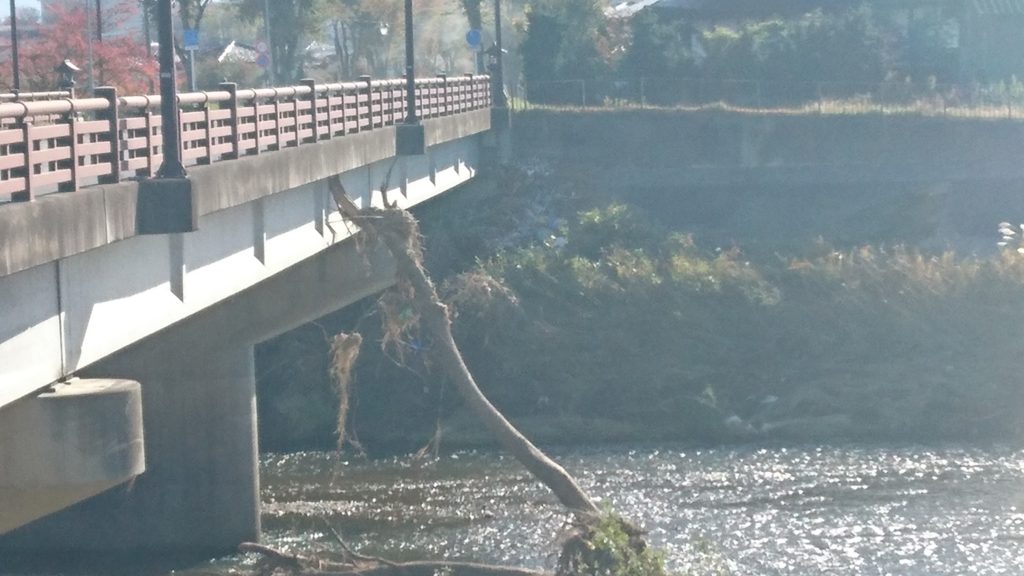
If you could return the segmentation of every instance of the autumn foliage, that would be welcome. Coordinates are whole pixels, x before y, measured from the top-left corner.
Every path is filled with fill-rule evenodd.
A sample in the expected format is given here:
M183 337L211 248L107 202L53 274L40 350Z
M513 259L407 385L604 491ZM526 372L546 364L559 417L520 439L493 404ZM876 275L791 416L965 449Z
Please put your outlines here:
M38 34L21 36L19 44L21 81L21 91L48 91L57 89L60 79L55 67L65 59L69 59L83 70L75 78L80 91L88 82L89 39L96 31L89 26L90 20L82 5L68 7L54 3L45 22L39 25ZM93 35L91 45L95 86L114 86L123 94L144 94L150 90L151 82L156 81L157 61L148 54L141 35L108 35L100 42ZM115 29L120 20L138 14L137 4L132 0L123 0L118 9L108 11L104 28ZM12 71L9 59L0 70L0 88L7 90L13 87Z

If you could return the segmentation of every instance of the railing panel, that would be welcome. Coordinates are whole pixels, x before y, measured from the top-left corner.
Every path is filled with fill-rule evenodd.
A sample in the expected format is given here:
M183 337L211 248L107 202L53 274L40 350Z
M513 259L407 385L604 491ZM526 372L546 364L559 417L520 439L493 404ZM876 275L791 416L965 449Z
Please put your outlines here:
M182 160L192 160L199 159L204 157L206 152L205 148L190 148L182 151L181 156Z
M70 129L68 124L54 124L56 125L37 126L34 131L34 138L41 140L47 139L67 137L70 133Z
M204 111L188 111L180 113L180 122L185 125L195 123L205 123L206 118Z
M0 181L0 194L8 194L13 195L22 192L27 189L26 182L26 178L19 176L14 176L12 177L7 177Z
M20 144L23 142L22 135L22 131L19 129L5 129L0 131L0 146L7 146L15 144Z
M231 126L218 126L210 129L208 133L211 138L224 138L232 136L233 130Z
M147 119L144 117L130 117L121 119L121 131L130 130L144 130L147 126Z
M70 181L71 173L70 169L61 169L34 175L32 177L34 186L54 186ZM107 171L106 173L109 173L109 165Z
M225 144L220 144L212 146L211 149L215 156L222 156L229 153L233 151L233 143L227 143Z
M76 124L79 134L107 134L109 124L105 121L81 121Z
M210 120L217 121L230 121L232 117L232 113L230 109L210 109L208 112Z
M122 163L123 169L127 171L137 171L149 169L149 157L141 157L139 158L130 158Z
M38 164L61 161L70 159L70 152L71 150L69 146L59 146L35 151L33 155L33 161Z
M90 142L86 143L82 143L78 145L78 156L80 160L85 157L105 155L110 153L111 149L109 142Z
M16 154L0 154L0 171L16 168L21 168L23 165L23 159Z
M111 169L110 163L102 163L98 164L89 164L81 165L78 167L79 177L99 177L110 173Z

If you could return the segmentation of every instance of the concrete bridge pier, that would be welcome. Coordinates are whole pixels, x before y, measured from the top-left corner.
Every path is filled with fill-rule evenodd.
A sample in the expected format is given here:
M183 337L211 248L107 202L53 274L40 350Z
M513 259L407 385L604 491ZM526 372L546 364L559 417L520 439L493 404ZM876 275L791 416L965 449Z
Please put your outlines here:
M17 530L0 542L1 548L41 551L47 550L100 552L121 550L172 552L220 552L234 549L240 541L257 541L260 530L254 361L252 344L219 344L188 328L156 336L86 370L90 374L106 374L141 382L147 470L130 485L113 490Z
M8 551L75 553L82 552L147 552L213 555L234 550L240 542L258 540L260 528L254 359L254 344L340 309L393 284L395 271L393 259L383 246L345 240L201 312L100 361L81 372L83 378L130 378L141 385L146 471L129 485L118 487L0 537L0 559Z
M53 385L41 393L23 399L0 409L0 535L40 518L130 481L145 471L141 392L139 382L124 380L94 380L75 379Z

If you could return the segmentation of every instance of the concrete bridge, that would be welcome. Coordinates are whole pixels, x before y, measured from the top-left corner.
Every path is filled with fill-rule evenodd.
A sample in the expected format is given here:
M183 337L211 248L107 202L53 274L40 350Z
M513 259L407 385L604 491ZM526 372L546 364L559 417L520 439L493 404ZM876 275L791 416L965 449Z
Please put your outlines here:
M384 195L406 208L471 180L496 143L488 77L417 80L417 108L425 129L426 154L399 155L398 125L406 115L402 80L244 90L226 83L218 91L180 95L181 155L189 166L191 193L173 200L146 189L145 179L161 163L159 98L98 91L98 98L0 104L0 549L116 550L224 550L260 534L253 345L387 287L393 280L393 265L385 252L360 253L351 237L357 232L336 214L326 181L338 177L355 205L381 204ZM554 158L571 168L581 188L598 184L671 189L671 198L657 198L661 211L686 210L709 220L696 190L711 189L704 204L723 205L720 189L779 181L807 185L913 181L929 184L977 178L1020 181L1024 173L1016 155L1024 124L865 116L833 118L681 113L673 110L584 113L539 110L516 115L519 153ZM986 227L1004 217L1007 204L937 190L959 221L973 210ZM784 226L817 206L799 197L788 202ZM182 218L199 224L193 233L169 233L169 221ZM759 189L716 211L738 214ZM780 193L759 202L780 204Z
M97 98L0 104L0 390L0 535L0 549L108 550L112 549L221 550L258 537L260 531L253 345L381 290L393 282L393 266L386 252L361 252L351 238L356 231L337 215L326 181L338 177L355 205L381 204L383 195L404 208L425 201L473 178L481 163L492 119L489 78L466 77L417 80L417 110L425 130L426 154L397 155L396 127L406 115L403 80L242 90L225 83L219 91L180 95L181 153L189 167L190 193L171 202L148 191L143 182L161 162L159 97L121 97L112 90L99 89ZM193 233L162 233L164 221L183 214L199 224Z

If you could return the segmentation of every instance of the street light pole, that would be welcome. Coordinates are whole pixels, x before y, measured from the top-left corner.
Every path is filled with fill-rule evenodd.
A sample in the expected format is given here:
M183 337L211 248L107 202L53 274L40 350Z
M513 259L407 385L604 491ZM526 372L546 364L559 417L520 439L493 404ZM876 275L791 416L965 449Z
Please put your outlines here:
M139 184L136 209L136 233L141 234L178 234L198 230L199 216L191 182L188 178L181 161L178 110L175 77L172 23L172 0L158 0L156 18L157 18L159 47L162 149L163 159L155 177L142 180Z
M492 72L494 75L494 107L503 108L507 107L507 101L505 95L503 73L502 21L501 10L501 0L494 0L495 30L495 54L494 67Z
M418 123L415 101L414 47L414 35L412 5L412 0L405 0L405 42L407 114L405 120L405 124L414 124Z
M412 156L424 154L426 149L425 138L425 128L420 122L416 111L415 90L414 43L412 0L405 0L405 31L406 65L406 116L403 122L395 127L396 131L396 151L399 156Z
M10 0L10 27L12 54L13 76L13 88L15 92L20 91L19 47L18 42L17 24L15 0Z
M265 41L267 49L267 55L269 59L269 64L267 68L269 81L267 86L273 86L276 82L275 63L273 57L270 28L270 17L269 0L264 0L263 7L264 31Z
M161 111L162 125L161 129L163 161L157 173L157 178L186 178L186 173L180 159L180 142L175 75L171 0L159 0L157 17L158 23Z
M95 72L93 48L92 23L92 12L89 0L85 0L86 22L86 28L85 35L87 39L88 71L89 76L88 89L90 96L93 94L96 87L95 76Z

